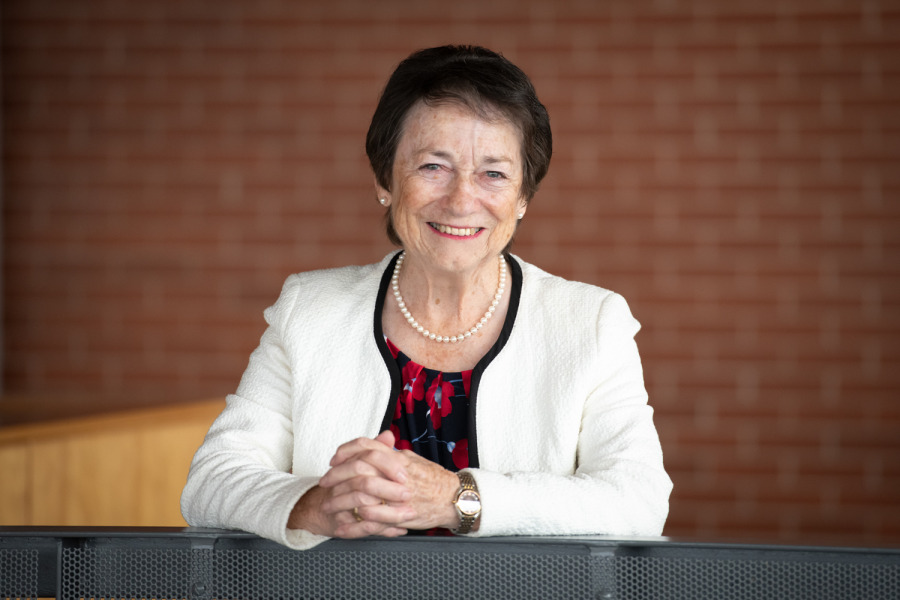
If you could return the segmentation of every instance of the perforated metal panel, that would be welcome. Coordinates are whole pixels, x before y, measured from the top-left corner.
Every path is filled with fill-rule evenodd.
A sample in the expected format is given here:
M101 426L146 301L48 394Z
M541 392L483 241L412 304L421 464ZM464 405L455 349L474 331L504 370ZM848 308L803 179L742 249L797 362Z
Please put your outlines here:
M259 600L274 598L384 599L407 598L529 598L652 600L668 599L893 600L900 598L900 550L813 549L719 545L567 538L518 538L471 540L463 538L342 541L335 539L309 551L297 552L247 534L227 532L176 533L129 537L128 531L113 536L5 537L0 527L0 599L58 596L62 600L104 599Z
M193 577L191 565L192 553L189 549L130 549L118 546L87 548L64 548L62 555L60 599L114 598L141 599L191 598L190 588Z
M369 598L374 600L401 598L520 598L524 600L555 598L593 598L603 575L612 579L612 562L589 555L487 552L479 553L347 551L325 552L295 552L284 549L260 550L237 549L180 551L91 548L68 548L63 551L61 600L78 600L84 598L218 598L250 600L276 598Z
M787 559L777 560L737 560L619 557L616 561L617 593L614 597L623 600L655 600L663 598L674 600L752 600L764 598L799 600L845 600L849 599L870 600L900 600L900 565L823 562L804 562Z
M250 600L280 597L287 588L295 598L365 598L375 600L403 598L503 598L546 600L550 598L594 598L603 573L612 574L602 563L602 559L586 555L476 553L342 552L302 553L235 551L215 552L213 597L240 598Z
M19 598L36 598L38 594L39 572L39 554L37 550L22 548L24 549L0 549L0 597Z
M807 600L900 598L900 565L812 562L792 560L712 559L599 555L579 553L530 553L494 551L468 552L313 551L300 553L284 549L164 550L131 550L119 548L79 548L64 550L62 600L78 600L84 598L208 598L252 600L275 598L366 598L374 600L404 598L514 598L522 600L556 598L616 598L624 600L690 599L733 600L768 598Z

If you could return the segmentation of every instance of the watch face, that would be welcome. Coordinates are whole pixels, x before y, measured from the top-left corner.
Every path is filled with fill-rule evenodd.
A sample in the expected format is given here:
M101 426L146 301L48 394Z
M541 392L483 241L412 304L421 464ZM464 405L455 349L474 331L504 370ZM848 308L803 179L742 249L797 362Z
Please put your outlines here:
M475 515L481 510L480 499L477 493L469 490L464 490L459 496L456 503L461 512L466 515Z

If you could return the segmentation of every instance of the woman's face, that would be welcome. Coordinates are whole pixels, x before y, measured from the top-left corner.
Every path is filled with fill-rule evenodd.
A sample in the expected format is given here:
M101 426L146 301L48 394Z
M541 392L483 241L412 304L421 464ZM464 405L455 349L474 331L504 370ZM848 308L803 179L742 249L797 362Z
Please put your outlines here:
M497 256L509 242L515 230L518 216L526 211L526 202L520 195L523 173L520 133L517 128L505 119L485 121L463 105L452 103L430 106L420 102L408 114L394 160L391 193L378 187L379 197L390 200L393 224L407 254L407 261L414 261L431 270L457 273L471 271L487 265L495 269Z

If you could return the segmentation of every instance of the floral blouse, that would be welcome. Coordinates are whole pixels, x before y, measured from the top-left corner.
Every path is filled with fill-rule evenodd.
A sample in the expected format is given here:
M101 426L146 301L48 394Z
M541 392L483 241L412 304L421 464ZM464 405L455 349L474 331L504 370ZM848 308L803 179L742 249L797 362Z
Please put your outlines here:
M446 373L426 368L413 362L387 339L386 344L401 370L402 386L390 427L395 437L395 446L398 450L407 449L454 472L468 467L468 403L472 370L456 373Z

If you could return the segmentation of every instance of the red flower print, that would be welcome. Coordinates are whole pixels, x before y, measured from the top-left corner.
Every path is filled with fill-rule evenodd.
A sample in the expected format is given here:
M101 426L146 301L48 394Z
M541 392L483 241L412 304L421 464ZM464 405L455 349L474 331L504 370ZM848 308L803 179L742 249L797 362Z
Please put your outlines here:
M454 390L451 383L442 381L442 374L439 374L432 383L426 395L433 427L436 430L440 428L443 417L449 415L452 411L452 398L454 394Z
M470 398L470 391L472 371L468 370L461 373L465 396Z
M454 396L455 391L452 384L448 382L441 382L442 400L440 412L442 417L445 417L452 412L452 399Z
M410 441L405 439L401 439L400 432L398 426L394 424L390 424L390 431L393 433L395 440L394 448L398 450L402 450L406 449L410 450L412 449L412 445Z
M452 459L456 467L461 470L466 468L469 466L468 447L468 441L466 437L456 442L455 446L452 452Z
M424 385L425 381L425 377L423 373L423 367L410 361L404 366L401 379L405 382L412 382L411 393L413 400L423 400L425 393Z
M402 408L408 414L414 414L414 402L423 400L425 392L424 387L425 376L422 372L423 368L409 361L403 368L402 376L404 384L400 394L399 401L395 409L394 415L394 419L400 418L401 414L401 401L402 403Z

